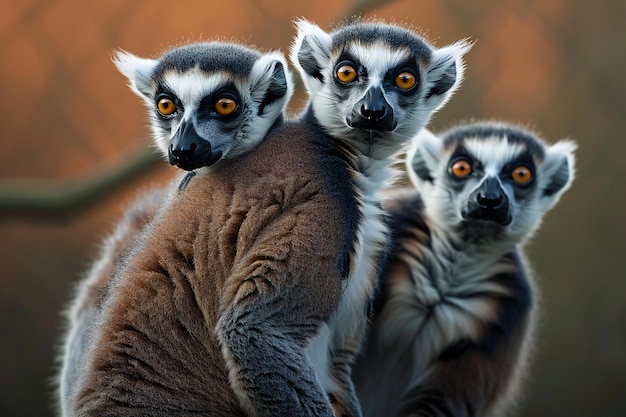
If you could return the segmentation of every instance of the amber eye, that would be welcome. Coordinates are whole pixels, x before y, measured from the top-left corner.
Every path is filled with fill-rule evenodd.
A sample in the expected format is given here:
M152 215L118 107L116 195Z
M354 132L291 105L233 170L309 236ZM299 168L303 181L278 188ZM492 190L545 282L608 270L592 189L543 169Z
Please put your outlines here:
M227 98L219 98L215 104L215 111L222 116L226 116L232 114L237 108L237 103L233 99Z
M511 173L511 177L516 183L521 184L525 184L529 182L532 178L532 174L531 170L527 167L522 165L518 165L520 166L515 167Z
M451 173L458 178L462 178L467 176L472 173L472 168L470 163L466 160L461 159L453 163L450 168Z
M407 71L405 71L398 74L399 75L395 78L395 82L396 86L404 90L407 90L411 88L416 84L416 80L415 76L411 73Z
M160 114L164 116L168 116L173 114L176 110L176 106L175 104L171 99L167 98L162 98L158 101L157 105L157 109Z
M337 77L340 81L345 83L349 83L355 80L357 76L357 73L354 67L350 65L342 65L337 71Z

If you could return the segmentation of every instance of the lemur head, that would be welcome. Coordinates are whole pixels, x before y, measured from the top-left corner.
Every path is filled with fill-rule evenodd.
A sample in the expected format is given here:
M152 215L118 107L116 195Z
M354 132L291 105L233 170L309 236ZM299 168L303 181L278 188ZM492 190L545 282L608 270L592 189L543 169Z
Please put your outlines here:
M264 138L269 128L280 119L293 90L292 80L283 55L276 52L264 54L236 44L217 42L184 45L168 51L158 59L144 59L123 51L115 52L114 61L120 72L128 78L131 89L143 98L149 109L153 137L159 149L168 156L170 163L186 170L212 165L221 160L233 158L253 148Z
M477 123L459 126L445 133L439 139L425 129L417 136L410 149L407 160L407 167L410 178L422 194L429 215L449 229L463 231L464 235L475 239L508 237L517 243L531 235L538 226L544 213L554 206L564 192L569 188L574 176L574 156L575 144L570 141L561 141L549 146L528 131L511 125L495 123Z
M361 22L349 24L327 34L317 26L304 20L296 21L297 34L291 53L291 60L298 69L311 98L310 102L314 113L321 126L332 136L353 141L357 143L375 139L384 146L391 146L395 150L416 134L428 121L433 113L444 104L460 84L463 73L462 57L469 49L469 43L461 42L439 49L435 48L413 32L397 26L376 22Z

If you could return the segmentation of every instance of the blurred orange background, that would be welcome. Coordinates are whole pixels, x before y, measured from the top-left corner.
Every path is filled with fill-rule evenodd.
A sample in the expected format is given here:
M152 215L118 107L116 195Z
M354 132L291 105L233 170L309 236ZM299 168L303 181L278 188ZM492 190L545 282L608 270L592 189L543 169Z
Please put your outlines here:
M551 142L568 137L578 142L577 179L527 248L541 294L541 317L531 369L519 416L626 416L626 223L624 219L626 139L626 2L567 0L539 1L380 0L344 2L318 0L309 2L237 0L214 2L28 0L19 2L2 1L0 17L0 141L0 363L0 416L53 416L55 360L63 328L59 313L68 304L74 285L96 253L100 240L112 227L125 205L141 190L172 178L175 170L157 157L144 158L150 145L145 110L110 62L110 53L118 47L144 57L156 57L167 48L184 42L215 39L233 40L287 53L293 36L292 20L303 16L326 29L355 13L410 25L439 47L466 37L477 42L467 57L466 81L455 96L430 124L437 131L460 121L487 118L528 124ZM54 197L106 177L114 179L83 204L48 206L44 200L29 209L14 205L21 192ZM296 112L307 100L300 85L289 111ZM121 179L108 175L123 172Z

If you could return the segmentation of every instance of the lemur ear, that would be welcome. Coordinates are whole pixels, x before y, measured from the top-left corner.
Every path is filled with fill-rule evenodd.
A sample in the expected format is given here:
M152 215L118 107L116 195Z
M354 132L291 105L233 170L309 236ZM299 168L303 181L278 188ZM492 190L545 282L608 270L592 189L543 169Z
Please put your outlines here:
M259 103L258 110L258 116L270 114L272 117L283 112L293 92L293 83L291 74L287 69L287 64L283 55L277 52L273 52L262 56L255 62L250 75L251 80L250 87L251 98L253 102Z
M564 140L556 143L547 149L543 166L543 172L542 176L546 178L542 183L542 192L544 197L551 197L553 200L552 205L556 203L560 197L570 186L574 178L575 166L575 159L574 152L576 148L576 144L572 141Z
M325 65L330 59L330 51L333 38L316 25L303 19L295 22L297 32L296 37L292 46L290 55L292 63L299 71L306 88L310 93L318 90L322 85L324 81L324 77L322 71Z
M435 111L447 101L461 84L463 78L464 70L463 56L471 49L472 44L465 40L463 40L448 46L434 50L427 71L425 78L425 103L431 111Z
M112 59L117 68L122 74L128 78L130 88L141 97L150 101L153 93L152 82L152 75L158 61L150 59L141 58L125 51L115 51Z
M406 167L409 177L414 186L419 187L420 184L427 182L432 183L434 180L434 174L439 162L442 146L442 141L430 131L423 127L414 138L407 152Z

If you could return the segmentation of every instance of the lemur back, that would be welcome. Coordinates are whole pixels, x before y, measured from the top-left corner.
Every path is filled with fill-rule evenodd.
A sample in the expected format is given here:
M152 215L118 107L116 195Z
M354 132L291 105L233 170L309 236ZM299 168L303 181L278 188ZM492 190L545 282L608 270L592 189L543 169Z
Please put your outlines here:
M573 179L573 145L567 141L548 146L523 129L503 124L477 123L450 130L438 138L424 131L417 137L407 159L407 168L416 189L402 189L391 194L384 205L389 214L394 243L381 275L381 287L366 347L355 368L354 377L365 416L442 416L502 416L511 408L517 396L530 347L536 311L533 281L520 247L538 227L542 217L558 200Z
M122 416L142 412L148 415L186 415L192 411L220 415L241 415L240 402L251 415L331 415L329 398L319 389L316 375L305 354L307 343L331 315L340 295L340 283L348 257L347 248L338 252L347 232L329 233L346 230L343 219L351 216L339 204L337 196L348 190L350 182L337 157L319 153L318 144L323 147L324 135L303 135L303 124L291 123L277 129L253 152L207 175L198 175L169 202L167 212L151 224L149 232L122 272L117 275L103 310L101 325L88 361L89 367L79 385L76 403L80 415L99 415L106 410ZM266 164L269 157L280 163ZM300 168L293 173L294 164Z

